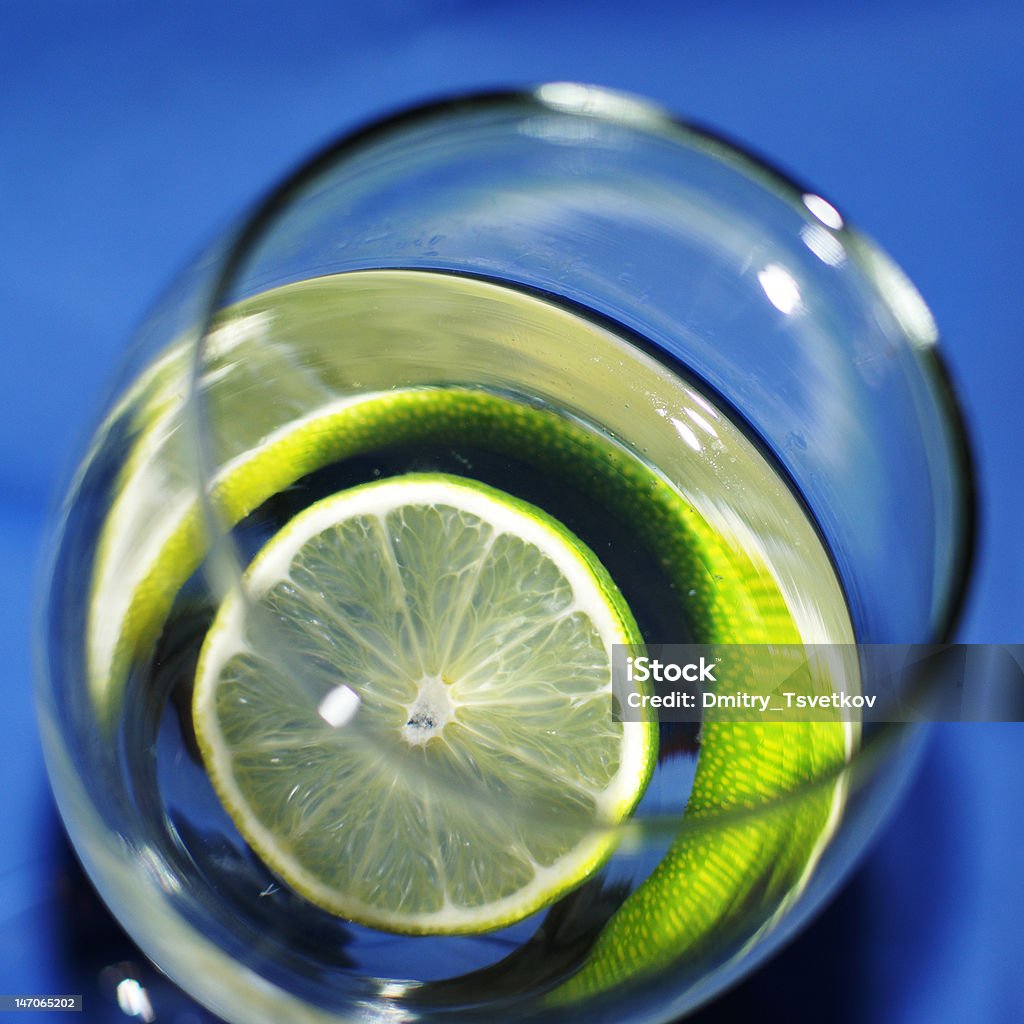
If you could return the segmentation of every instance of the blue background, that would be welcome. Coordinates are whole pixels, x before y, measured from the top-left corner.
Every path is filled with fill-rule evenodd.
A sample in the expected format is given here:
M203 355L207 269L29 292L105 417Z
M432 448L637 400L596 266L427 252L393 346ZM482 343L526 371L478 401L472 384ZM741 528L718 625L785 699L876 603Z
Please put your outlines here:
M835 199L851 220L882 243L916 282L935 312L975 437L982 491L981 552L961 639L1022 642L1021 412L1024 240L1024 5L1014 2L729 3L702 10L641 0L616 5L598 0L385 0L375 3L95 3L7 2L0 12L0 568L0 993L80 991L98 967L97 934L129 958L132 951L79 888L51 809L33 720L31 617L42 525L134 324L173 274L207 238L295 162L337 133L396 106L453 90L571 78L636 91L743 140ZM804 937L700 1020L951 1022L1024 1020L1024 865L1024 727L986 725L937 728L909 798L850 885ZM123 1019L107 996L87 994L86 1022ZM184 1023L208 1019L187 1007L159 1018Z

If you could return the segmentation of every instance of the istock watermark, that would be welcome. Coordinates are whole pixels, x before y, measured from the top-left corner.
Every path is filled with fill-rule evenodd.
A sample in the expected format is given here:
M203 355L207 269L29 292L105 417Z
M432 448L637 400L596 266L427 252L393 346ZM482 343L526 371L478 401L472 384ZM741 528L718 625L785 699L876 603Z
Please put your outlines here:
M621 721L642 721L654 711L662 722L700 722L713 715L716 721L854 721L863 723L965 721L1024 721L1024 645L947 645L653 644L614 647L612 716Z

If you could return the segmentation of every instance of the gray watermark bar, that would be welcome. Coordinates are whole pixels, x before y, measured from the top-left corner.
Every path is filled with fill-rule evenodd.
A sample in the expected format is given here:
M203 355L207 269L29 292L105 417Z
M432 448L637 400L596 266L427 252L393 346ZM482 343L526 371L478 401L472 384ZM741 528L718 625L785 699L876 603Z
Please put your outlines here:
M11 1013L15 1012L52 1011L56 1010L77 1011L82 1011L82 995L57 995L15 994L13 995L0 995L0 1012Z
M613 646L613 717L618 721L642 721L654 717L663 722L744 721L844 721L868 723L951 722L1024 722L1024 644L1003 645L981 644L903 645L891 644L827 645L779 644L652 644Z

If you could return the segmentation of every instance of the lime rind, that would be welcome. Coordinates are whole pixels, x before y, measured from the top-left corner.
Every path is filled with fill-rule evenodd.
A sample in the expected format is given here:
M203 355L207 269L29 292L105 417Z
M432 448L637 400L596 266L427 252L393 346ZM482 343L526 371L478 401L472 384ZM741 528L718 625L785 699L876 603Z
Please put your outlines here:
M620 985L637 982L682 961L737 944L743 948L774 925L804 889L839 822L846 797L846 782L841 770L851 754L852 724L838 720L800 722L716 721L713 716L705 718L698 764L680 833L652 874L630 895L605 926L578 972L547 997L554 1006L600 996ZM741 546L710 530L702 531L699 557L717 584L705 597L704 637L709 644L799 644L805 641L778 581Z
M616 823L629 814L647 785L657 752L654 721L630 725L613 722L610 702L612 645L640 643L639 631L613 582L594 555L560 523L525 502L478 483L438 474L412 474L354 488L323 500L294 518L266 545L247 570L243 592L225 599L204 644L197 673L193 718L208 772L224 805L259 856L308 900L335 914L390 931L455 934L501 928L552 902L598 869L617 845ZM442 731L420 746L401 741L413 680L438 675L455 710ZM375 602L386 610L372 635L400 635L367 672L362 629L339 628L337 609L359 615ZM343 729L325 727L317 708L338 684L361 689L358 717ZM289 609L304 580L317 596L329 592L336 612L326 621L304 600ZM384 549L390 572L370 569L364 554ZM321 670L296 671L317 647ZM255 608L288 625L270 632ZM287 648L286 666L274 661L281 646ZM445 637L444 650L426 641Z

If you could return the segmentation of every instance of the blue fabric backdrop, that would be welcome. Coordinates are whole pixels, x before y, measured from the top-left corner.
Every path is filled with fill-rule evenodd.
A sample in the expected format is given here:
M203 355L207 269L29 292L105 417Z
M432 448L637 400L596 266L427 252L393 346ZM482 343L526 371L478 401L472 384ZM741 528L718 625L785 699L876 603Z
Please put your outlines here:
M977 441L983 501L980 559L962 638L974 641L1024 641L1021 428L1024 204L1024 7L1016 0L839 4L785 0L707 5L561 0L401 0L226 4L7 0L0 11L0 562L0 991L68 992L77 965L89 964L89 928L110 929L96 906L71 904L65 888L75 872L60 844L32 718L30 623L42 522L135 321L194 250L296 160L347 127L403 104L455 89L573 78L635 91L738 137L840 201L853 221L883 244L917 283L936 313ZM937 729L910 797L847 890L799 943L701 1018L932 1024L1023 1020L1024 732L1017 726L960 726ZM111 1001L95 1000L80 1018L91 1022L122 1019ZM71 908L82 924L71 937L59 921Z

